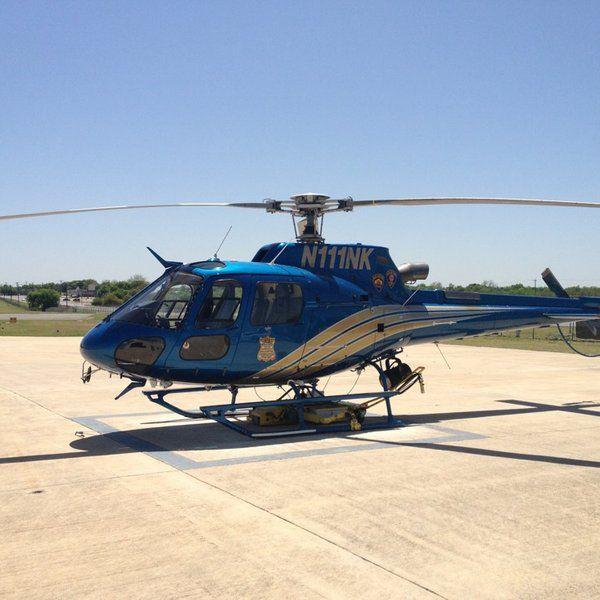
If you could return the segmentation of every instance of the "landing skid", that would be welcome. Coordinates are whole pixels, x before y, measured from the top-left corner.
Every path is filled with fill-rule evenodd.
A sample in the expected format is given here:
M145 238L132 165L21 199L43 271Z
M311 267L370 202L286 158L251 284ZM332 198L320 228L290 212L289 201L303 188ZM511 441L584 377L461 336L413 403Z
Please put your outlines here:
M335 396L320 395L315 397L281 400L234 403L201 407L196 411L187 411L165 400L166 395L175 393L207 391L205 388L184 388L173 390L147 391L143 392L149 400L182 416L194 419L210 419L245 435L257 438L317 433L331 431L352 431L350 421L323 425L305 422L305 407L333 404L348 407L349 411L363 410L362 404L357 401L373 401L381 399L388 400L401 392L395 391L383 391ZM244 420L250 416L251 410L259 408L278 407L293 410L296 415L296 423L287 425L258 426ZM399 427L404 423L389 411L386 417L379 417L376 422L370 417L365 417L357 430Z
M412 371L393 389L386 389L373 392L327 396L317 389L316 382L289 382L289 388L277 400L236 403L236 399L238 391L238 387L221 385L146 391L142 392L149 400L179 415L193 419L210 419L244 435L259 438L346 431L359 431L395 428L405 425L403 421L392 413L391 399L405 392L418 381L423 392L422 367ZM198 407L197 411L186 410L166 400L166 396L176 394L210 392L218 390L229 390L232 396L231 403ZM320 412L337 412L340 417L329 423L315 422L315 415ZM367 415L367 410L383 401L386 406L386 414L382 416ZM282 416L282 421L271 424L258 424L256 417L257 411L261 411L261 415L272 421Z

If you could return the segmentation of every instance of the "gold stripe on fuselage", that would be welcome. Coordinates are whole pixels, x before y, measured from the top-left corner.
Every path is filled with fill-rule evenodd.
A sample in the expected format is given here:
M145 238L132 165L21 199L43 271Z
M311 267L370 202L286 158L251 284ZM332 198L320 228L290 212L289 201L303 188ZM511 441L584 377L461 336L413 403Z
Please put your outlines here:
M342 319L318 334L294 351L275 363L255 374L253 378L262 378L274 375L278 376L285 371L287 375L294 371L298 371L303 360L313 359L315 352L321 356L340 346L346 344L357 337L359 327L363 333L364 325L374 319L383 318L390 319L383 315L394 313L394 317L398 318L399 305L382 305L360 311Z
M359 355L361 351L368 347L394 337L401 333L423 328L428 327L441 325L440 320L445 317L439 316L421 320L402 323L385 328L383 332L377 332L377 323L367 335L359 336L355 337L353 342L348 344L327 356L320 362L313 362L300 368L296 373L297 375L304 376L313 374L324 368L332 365L352 355ZM445 318L462 319L459 317L454 317L446 314ZM472 318L472 314L462 318L463 319ZM280 373L290 375L294 373Z
M404 316L396 312L388 314L382 313L377 315L373 315L332 340L329 341L332 343L316 346L312 346L311 350L306 352L298 364L288 366L289 369L301 370L323 359L328 358L330 354L342 351L350 344L354 343L358 339L371 334L377 334L378 325L382 324L384 328L404 317Z
M386 331L379 333L375 327L371 335L366 336L351 343L340 349L329 356L323 361L319 363L312 363L310 366L300 369L297 374L302 377L309 376L350 356L359 354L364 349L376 343L381 342L402 332L429 326L431 325L431 319L420 321L415 321L408 323L401 324L391 327Z
M319 333L318 334L278 361L256 373L252 378L260 378L267 377L283 369L299 362L307 353L311 352L319 347L324 346L333 338L347 329L356 325L362 321L375 315L371 308L361 310L340 320Z
M455 307L450 315L448 310L428 310L423 307L402 311L400 306L396 305L384 305L363 310L346 317L319 333L288 355L252 376L252 379L285 379L307 371L314 372L313 365L318 364L320 368L330 365L358 351L403 331L439 324L439 318L446 319L458 317L473 318L488 313L488 311L479 309L479 314L473 315L473 307ZM400 319L413 318L421 315L428 315L425 319L388 327L389 324ZM384 332L377 332L378 324L384 324ZM445 313L436 316L436 312Z

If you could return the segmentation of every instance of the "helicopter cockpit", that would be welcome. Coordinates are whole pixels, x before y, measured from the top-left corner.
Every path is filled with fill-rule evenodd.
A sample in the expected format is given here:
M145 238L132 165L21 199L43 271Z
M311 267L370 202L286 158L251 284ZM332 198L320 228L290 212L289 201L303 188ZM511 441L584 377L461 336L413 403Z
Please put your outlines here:
M200 276L192 273L180 271L166 273L147 287L129 302L110 316L110 320L169 329L178 329L182 324L190 304L198 289L202 287L204 279Z

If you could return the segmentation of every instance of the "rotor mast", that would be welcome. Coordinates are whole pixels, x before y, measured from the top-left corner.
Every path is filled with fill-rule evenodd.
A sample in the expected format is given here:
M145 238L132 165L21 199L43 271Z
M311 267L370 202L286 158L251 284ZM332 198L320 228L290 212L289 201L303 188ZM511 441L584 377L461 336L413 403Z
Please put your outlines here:
M353 201L351 197L343 199L332 199L326 195L315 193L305 193L291 196L289 201L279 201L268 198L265 202L268 213L286 212L292 214L297 241L301 243L323 243L324 239L322 235L323 217L325 213L342 211L348 212L353 210Z

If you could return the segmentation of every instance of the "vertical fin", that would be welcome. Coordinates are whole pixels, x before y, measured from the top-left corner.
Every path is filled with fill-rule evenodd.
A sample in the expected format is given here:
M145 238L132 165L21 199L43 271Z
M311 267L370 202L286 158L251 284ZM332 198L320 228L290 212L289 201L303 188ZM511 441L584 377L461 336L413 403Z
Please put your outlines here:
M157 253L152 249L148 246L147 248L150 252L161 264L165 269L180 266L184 263L181 262L173 261L169 261L164 259Z
M569 295L554 275L550 269L551 268L547 268L541 273L542 278L548 287L557 297L564 298L569 298Z

